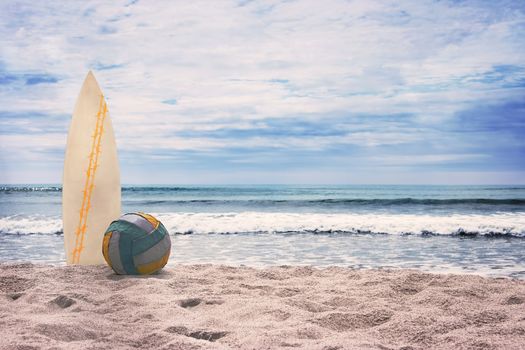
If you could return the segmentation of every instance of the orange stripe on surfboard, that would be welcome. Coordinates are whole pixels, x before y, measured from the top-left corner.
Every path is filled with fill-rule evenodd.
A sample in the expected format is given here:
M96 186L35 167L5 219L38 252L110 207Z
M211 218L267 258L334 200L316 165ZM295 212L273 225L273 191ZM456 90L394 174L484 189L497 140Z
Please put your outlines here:
M97 120L96 121L95 131L92 137L93 139L89 156L89 164L86 173L86 179L83 191L83 197L81 207L79 214L79 220L75 234L75 247L72 252L73 257L72 260L74 264L79 264L81 252L84 248L83 244L87 228L87 221L91 203L91 197L94 186L95 175L98 165L99 156L101 152L101 147L100 149L102 135L104 130L103 125L107 112L107 105L102 94L100 97L99 109L96 116Z

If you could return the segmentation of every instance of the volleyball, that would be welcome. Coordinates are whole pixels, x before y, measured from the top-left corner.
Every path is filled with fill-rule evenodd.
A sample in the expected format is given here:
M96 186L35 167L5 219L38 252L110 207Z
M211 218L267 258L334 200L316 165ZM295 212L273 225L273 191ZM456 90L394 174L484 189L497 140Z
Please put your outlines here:
M105 260L112 269L118 274L143 275L157 272L165 266L169 258L171 250L171 241L168 232L160 221L151 215L139 212L140 213L129 213L122 216L117 220L112 222L107 229L104 235L102 249L103 255Z

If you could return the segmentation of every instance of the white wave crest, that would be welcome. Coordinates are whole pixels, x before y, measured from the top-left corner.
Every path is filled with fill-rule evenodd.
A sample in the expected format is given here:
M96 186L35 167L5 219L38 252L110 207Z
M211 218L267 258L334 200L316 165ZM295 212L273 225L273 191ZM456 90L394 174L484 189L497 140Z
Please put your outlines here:
M62 232L62 221L60 217L54 216L33 215L29 216L17 215L0 218L0 233L17 234L32 234L36 233L41 234L56 234Z
M228 233L251 232L302 232L307 231L324 232L373 233L404 234L421 234L428 233L446 235L462 233L471 233L484 235L497 234L505 234L525 237L525 214L516 214L512 213L485 215L457 215L445 216L390 214L331 214L309 213L279 213L244 212L240 213L182 213L156 214L171 233Z
M162 222L171 234L188 233L201 234L214 233L220 234L227 233L266 233L289 232L336 232L359 233L414 234L421 234L452 235L460 233L486 235L510 235L520 237L525 237L525 213L503 213L487 215L452 215L448 216L395 214L349 214L290 213L242 212L240 213L152 213ZM54 216L27 216L17 215L0 218L0 233L9 234L55 234L62 232L62 221L60 217Z

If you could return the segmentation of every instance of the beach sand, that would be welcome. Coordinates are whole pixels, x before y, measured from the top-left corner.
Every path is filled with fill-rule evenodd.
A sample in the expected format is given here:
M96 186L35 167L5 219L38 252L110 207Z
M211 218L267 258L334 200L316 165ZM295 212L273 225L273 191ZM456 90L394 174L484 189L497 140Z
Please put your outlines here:
M117 349L140 348L165 349L409 349L525 349L525 281L487 278L470 275L451 275L423 273L413 270L355 270L347 268L275 267L261 269L212 265L194 265L171 267L154 276L142 277L117 276L106 266L80 266L76 267L2 263L0 267L0 349Z

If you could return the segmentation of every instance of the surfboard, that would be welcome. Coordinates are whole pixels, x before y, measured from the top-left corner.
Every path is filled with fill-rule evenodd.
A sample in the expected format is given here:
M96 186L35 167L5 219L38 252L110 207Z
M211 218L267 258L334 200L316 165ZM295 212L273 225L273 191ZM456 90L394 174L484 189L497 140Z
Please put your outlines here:
M62 205L64 244L67 263L87 265L104 263L102 251L102 242L105 231L111 222L120 216L121 200L120 174L115 140L106 100L91 70L84 81L74 109L68 135L64 163L62 197Z

